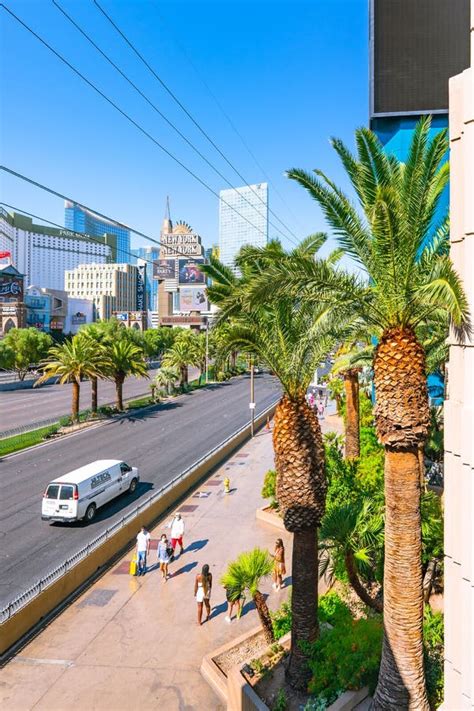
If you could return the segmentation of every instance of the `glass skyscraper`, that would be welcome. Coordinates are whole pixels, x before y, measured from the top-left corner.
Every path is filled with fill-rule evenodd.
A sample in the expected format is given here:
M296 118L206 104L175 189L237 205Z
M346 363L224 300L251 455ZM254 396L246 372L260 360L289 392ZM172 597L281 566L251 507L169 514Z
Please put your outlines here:
M117 252L115 258L116 263L131 263L132 259L130 255L130 230L115 223L106 220L72 202L65 201L65 224L66 228L80 233L86 233L93 236L101 237L105 234L111 234L117 236Z
M219 257L223 264L230 267L234 267L234 260L243 245L264 246L268 243L268 183L261 183L232 189L220 190L219 221Z

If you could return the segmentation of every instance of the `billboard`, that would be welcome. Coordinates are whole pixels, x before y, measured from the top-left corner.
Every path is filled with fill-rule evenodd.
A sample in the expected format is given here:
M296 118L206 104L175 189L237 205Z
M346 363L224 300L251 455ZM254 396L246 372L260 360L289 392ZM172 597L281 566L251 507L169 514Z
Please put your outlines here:
M162 257L171 256L179 254L184 254L192 256L198 256L202 254L202 248L199 236L191 233L185 234L167 234L165 233L161 235L161 248L160 252Z
M179 285L205 285L205 275L199 270L199 265L204 263L204 259L178 259L179 269Z
M371 116L412 113L446 112L448 108L448 79L469 67L469 0L371 0Z
M11 274L0 274L0 302L19 301L23 301L23 276L19 276Z
M176 268L175 259L160 259L153 262L153 279L163 280L164 279L170 279L175 278L176 274Z
M208 311L208 306L206 292L204 288L180 288L180 311Z
M146 307L146 293L145 289L146 275L146 264L142 264L137 267L136 297L136 308L140 311L144 311Z
M87 319L85 314L81 312L77 312L77 313L72 315L71 320L72 325L82 325L86 323Z

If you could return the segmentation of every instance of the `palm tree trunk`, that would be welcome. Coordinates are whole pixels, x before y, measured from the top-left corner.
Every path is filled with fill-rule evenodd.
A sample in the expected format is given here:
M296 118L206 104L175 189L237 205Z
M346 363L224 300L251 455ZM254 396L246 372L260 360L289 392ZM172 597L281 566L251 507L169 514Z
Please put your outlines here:
M359 382L357 370L349 370L344 373L344 384L346 399L345 434L345 459L351 459L358 458L360 454L359 425Z
M354 591L362 601L365 604L378 612L383 612L383 606L382 602L371 597L363 585L358 575L353 552L348 550L345 554L345 564L346 570L350 584Z
M91 409L93 414L97 414L98 404L98 377L91 377Z
M73 379L72 384L72 412L71 414L73 422L77 421L79 417L80 393L80 386L79 381Z
M184 372L183 370L184 376L184 385L188 385L189 378L188 365L184 366Z
M124 407L123 406L123 388L124 376L120 374L115 377L116 393L116 407L118 411L123 411Z
M378 683L374 696L372 708L378 710L408 709L412 711L429 711L424 677L422 625L423 619L423 601L421 549L420 477L417 447L396 450L386 445L385 460L385 498L386 504L385 527L384 602L384 638Z
M311 675L306 656L300 647L300 642L313 642L319 637L318 610L318 565L317 542L317 528L312 528L301 532L295 532L293 539L292 574L292 596L291 603L292 615L291 650L286 675L292 687L305 691Z
M424 451L424 446L421 442L418 446L418 460L419 464L420 484L422 491L424 491L426 487L425 474Z
M263 630L266 641L270 644L275 642L272 621L264 595L258 590L253 597Z

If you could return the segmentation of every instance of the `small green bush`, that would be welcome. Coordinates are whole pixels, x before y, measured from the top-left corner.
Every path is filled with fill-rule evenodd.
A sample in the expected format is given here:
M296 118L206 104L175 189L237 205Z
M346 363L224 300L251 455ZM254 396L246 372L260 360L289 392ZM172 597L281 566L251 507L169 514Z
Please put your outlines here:
M283 603L277 611L271 613L275 638L278 640L286 634L291 631L292 618L291 611L291 603L289 601Z
M443 666L444 648L444 619L442 614L438 612L434 612L427 606L425 607L423 628L424 640L424 663L428 697L431 709L435 709L442 704L444 694L444 670Z
M337 625L349 624L352 620L352 616L349 608L336 592L330 591L319 597L318 608L319 622L326 622L334 627Z
M278 504L276 498L276 483L277 473L275 470L269 469L265 475L263 487L261 493L262 498L266 499L270 499L270 506L273 508L278 508Z
M276 701L272 708L272 711L285 711L288 707L288 703L286 694L284 689L280 689L278 693Z

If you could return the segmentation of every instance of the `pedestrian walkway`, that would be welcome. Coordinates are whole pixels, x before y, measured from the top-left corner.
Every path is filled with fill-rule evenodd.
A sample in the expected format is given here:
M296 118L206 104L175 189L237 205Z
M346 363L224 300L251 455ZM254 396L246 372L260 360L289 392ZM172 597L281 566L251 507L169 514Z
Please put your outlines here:
M178 507L186 523L185 553L170 565L171 578L165 583L155 567L157 540L162 532L170 533L166 526L172 515L151 531L153 549L148 562L154 568L143 577L130 577L128 570L132 554L128 554L59 616L1 671L0 692L0 707L6 711L63 711L68 708L107 711L163 709L167 711L215 710L223 708L199 673L202 656L258 624L257 614L252 604L247 603L241 620L226 624L225 592L218 583L227 563L241 552L257 545L272 550L277 533L273 527L256 521L254 512L262 503L260 492L265 472L274 465L271 432L263 429L224 464L192 495ZM214 577L211 619L199 628L196 619L196 605L193 595L195 575L207 562ZM269 607L275 610L287 596L286 589L275 593L269 580L262 585L262 591L269 593ZM287 568L291 570L290 534L282 534L287 551ZM224 495L223 479L228 476L231 482L231 494Z

